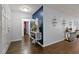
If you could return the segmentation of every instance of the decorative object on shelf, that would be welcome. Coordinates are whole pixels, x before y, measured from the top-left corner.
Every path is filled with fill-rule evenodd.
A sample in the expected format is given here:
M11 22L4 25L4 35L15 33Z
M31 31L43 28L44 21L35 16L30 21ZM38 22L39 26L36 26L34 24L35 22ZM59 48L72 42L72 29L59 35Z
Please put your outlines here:
M37 26L36 26L35 22L32 22L32 31L36 31L37 30Z
M67 25L66 24L66 20L64 18L62 21L63 26Z
M53 27L54 26L56 26L57 22L57 20L55 16L52 20Z
M77 21L75 19L74 21L74 25L76 26L77 25Z
M72 25L72 21L70 21L69 24L70 28Z

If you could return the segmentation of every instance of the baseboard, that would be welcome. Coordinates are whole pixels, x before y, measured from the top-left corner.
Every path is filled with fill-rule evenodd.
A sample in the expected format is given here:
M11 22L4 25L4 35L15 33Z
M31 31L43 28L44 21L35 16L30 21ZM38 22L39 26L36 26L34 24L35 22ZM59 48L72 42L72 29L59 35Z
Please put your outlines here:
M7 44L5 48L4 47L1 54L6 54L7 51L11 43L10 41L9 44Z
M22 39L21 37L20 39L12 40L8 43L10 44L7 44L5 48L4 47L1 54L6 54L7 51L11 43L11 42L23 40Z
M43 47L44 47L57 43L61 41L62 41L64 40L60 40L58 41L52 42L48 44L43 45Z
M18 38L20 39L11 40L11 42L18 41L22 40L22 38Z

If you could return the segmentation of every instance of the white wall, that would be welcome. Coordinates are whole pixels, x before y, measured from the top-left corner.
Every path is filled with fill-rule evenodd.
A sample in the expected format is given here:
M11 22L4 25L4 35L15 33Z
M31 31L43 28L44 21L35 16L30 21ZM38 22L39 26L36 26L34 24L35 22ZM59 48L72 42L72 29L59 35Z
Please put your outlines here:
M44 33L43 31L44 35L43 40L44 46L49 46L47 45L53 44L60 41L64 40L64 35L65 27L70 27L69 23L71 20L72 24L71 27L74 29L76 29L76 27L79 28L79 24L78 24L74 24L74 21L76 21L76 23L78 22L79 23L79 19L78 15L73 16L66 13L66 14L60 11L61 10L56 10L52 8L50 8L50 5L44 5L43 10L44 14L43 19L43 29ZM56 18L57 19L57 23L56 27L53 26L52 21L53 18ZM62 25L62 22L63 18L66 22L65 26Z
M12 11L12 17L11 15L12 21L12 41L15 41L22 40L22 19L29 19L31 17L26 17L28 16L24 13L20 12Z
M0 53L2 53L2 5L0 5Z
M10 20L11 14L10 7L7 5L2 5L2 52L0 53L6 53L7 50L11 42L10 38L11 40L11 35L10 37L11 34L11 30L10 32L11 26L10 27L11 23L10 25L11 20L10 22L11 18Z
M43 9L44 8L43 10L44 14L43 20L44 18L43 23L43 29L44 33L43 31L44 35L44 39L43 37L44 41L43 39L44 45L45 46L58 42L63 40L64 38L64 28L61 23L62 19L60 19L64 16L63 15L62 13L55 10L52 10L48 5L44 5ZM53 26L52 21L52 20L55 16L57 19L57 23L56 27Z

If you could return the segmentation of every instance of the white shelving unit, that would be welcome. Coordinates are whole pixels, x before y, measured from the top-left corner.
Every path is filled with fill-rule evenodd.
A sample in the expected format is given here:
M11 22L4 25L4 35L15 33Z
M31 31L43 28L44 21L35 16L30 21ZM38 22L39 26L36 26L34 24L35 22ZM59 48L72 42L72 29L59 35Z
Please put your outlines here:
M31 34L32 32L31 37L31 39L33 39L32 43L37 43L41 46L44 46L37 40L41 40L41 34L42 33L38 32L31 31ZM32 35L33 34L35 37L32 37Z

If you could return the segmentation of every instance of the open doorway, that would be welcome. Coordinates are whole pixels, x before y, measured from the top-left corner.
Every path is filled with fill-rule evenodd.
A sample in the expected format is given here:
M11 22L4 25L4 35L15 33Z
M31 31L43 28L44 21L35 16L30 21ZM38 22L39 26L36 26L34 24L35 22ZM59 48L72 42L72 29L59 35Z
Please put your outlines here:
M24 26L24 41L27 42L29 40L26 38L29 38L29 21L25 21L23 22Z
M30 19L22 19L22 37L25 39L22 41L27 42L29 40L30 30Z
M24 37L26 35L30 35L28 34L29 26L28 24L30 23L28 21L24 21Z

